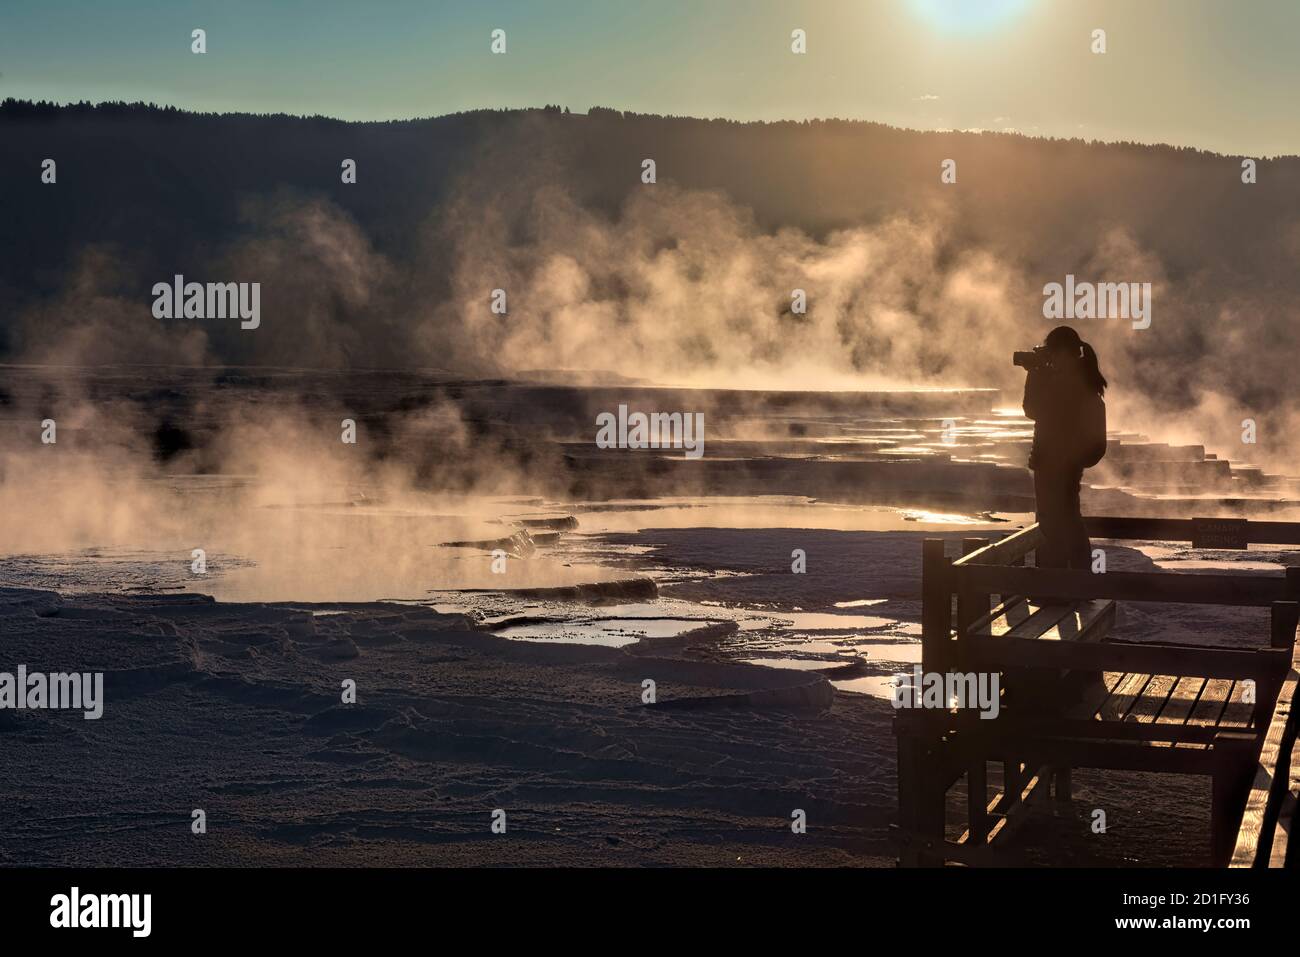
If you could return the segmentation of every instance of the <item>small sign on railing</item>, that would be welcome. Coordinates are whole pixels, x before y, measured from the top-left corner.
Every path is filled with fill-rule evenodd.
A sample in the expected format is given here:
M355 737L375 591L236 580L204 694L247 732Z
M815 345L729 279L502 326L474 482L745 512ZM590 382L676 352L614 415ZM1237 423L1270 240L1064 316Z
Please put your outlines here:
M1208 549L1246 549L1248 545L1248 521L1244 519L1200 518L1192 518L1193 528L1192 547Z

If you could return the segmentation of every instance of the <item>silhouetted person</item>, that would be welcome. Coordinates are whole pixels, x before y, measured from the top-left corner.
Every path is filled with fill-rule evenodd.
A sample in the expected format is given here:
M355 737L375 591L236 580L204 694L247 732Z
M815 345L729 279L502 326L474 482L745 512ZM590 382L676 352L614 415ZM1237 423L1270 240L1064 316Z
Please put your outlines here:
M1038 566L1089 569L1091 561L1091 548L1080 509L1080 485L1084 469L1096 464L1106 453L1106 435L1104 393L1107 383L1100 371L1095 351L1069 326L1060 326L1050 332L1029 363L1023 405L1025 415L1036 422L1029 466L1033 470L1037 519L1045 541L1037 551Z

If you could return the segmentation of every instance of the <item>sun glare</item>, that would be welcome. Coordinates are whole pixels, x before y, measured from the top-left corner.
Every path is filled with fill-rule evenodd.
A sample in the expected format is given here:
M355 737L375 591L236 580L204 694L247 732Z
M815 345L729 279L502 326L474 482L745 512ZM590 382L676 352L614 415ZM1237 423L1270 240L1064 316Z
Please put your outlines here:
M1028 7L1030 0L909 0L910 7L916 15L935 28L952 33L975 33L984 32L997 28L1015 17Z

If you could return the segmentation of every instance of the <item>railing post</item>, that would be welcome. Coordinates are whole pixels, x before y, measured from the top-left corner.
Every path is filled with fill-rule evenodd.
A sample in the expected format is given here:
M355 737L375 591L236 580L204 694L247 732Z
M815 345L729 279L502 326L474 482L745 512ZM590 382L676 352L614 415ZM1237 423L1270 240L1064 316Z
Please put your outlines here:
M919 850L912 860L920 866L941 866L944 861L942 848L945 828L945 799L948 783L950 746L938 732L928 732L913 741L908 759L914 805L910 816L914 834L934 846L934 850ZM944 539L927 539L923 542L922 563L922 671L929 673L947 673L951 658L952 589L950 560L944 556Z
M1211 838L1211 867L1226 867L1231 861L1251 779L1250 769L1255 761L1256 737L1248 734L1221 731L1215 735L1213 748L1214 766L1212 777Z
M1053 794L1055 799L1059 801L1072 801L1072 780L1071 767L1053 768Z
M1297 625L1300 624L1300 601L1276 601L1271 604L1271 628L1270 645L1274 648L1287 649L1292 648L1295 642ZM1288 579L1291 572L1300 570L1288 568Z
M997 810L1005 816L1019 803L1025 786L1025 779L1021 761L1011 756L1004 756L1002 761L1003 767L1003 796L1001 805Z
M973 622L988 614L991 608L990 594L970 591L960 591L957 596L957 640L960 641ZM963 539L962 544L963 555L967 555L989 544L989 539L972 537Z
M985 758L981 750L970 762L968 768L968 824L971 846L980 846L987 843L989 828L987 813L987 767Z
M923 543L922 566L922 670L927 673L945 673L948 669L951 653L952 601L951 596L951 561L944 556L944 539L926 539Z
M1296 641L1297 625L1300 621L1300 601L1274 601L1270 607L1270 648L1288 651L1288 659ZM1256 683L1256 700L1254 710L1254 725L1266 734L1276 699L1285 679L1284 674L1273 675L1265 673Z

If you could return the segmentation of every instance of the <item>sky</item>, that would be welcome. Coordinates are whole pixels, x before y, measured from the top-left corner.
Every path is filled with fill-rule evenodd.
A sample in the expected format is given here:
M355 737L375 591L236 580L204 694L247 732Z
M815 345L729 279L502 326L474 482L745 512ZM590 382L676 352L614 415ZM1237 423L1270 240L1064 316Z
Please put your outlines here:
M511 108L559 104L581 113L594 104L638 112L761 120L831 117L872 120L909 128L1006 130L1030 135L1172 143L1245 156L1300 154L1300 55L1300 0L648 0L117 0L4 0L0 5L0 97L70 101L143 100L195 110L321 114L351 120L413 118L479 108ZM505 30L507 53L496 56L489 50L492 30ZM191 53L191 30L207 30L207 54ZM806 31L807 53L791 53L791 31ZM1106 30L1106 53L1091 52L1094 29Z

